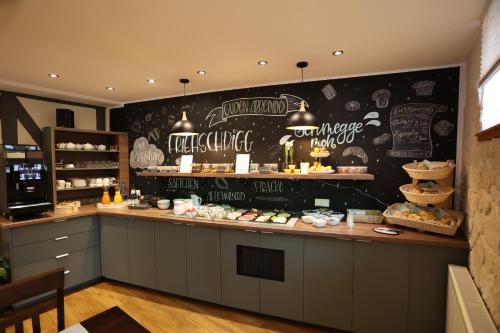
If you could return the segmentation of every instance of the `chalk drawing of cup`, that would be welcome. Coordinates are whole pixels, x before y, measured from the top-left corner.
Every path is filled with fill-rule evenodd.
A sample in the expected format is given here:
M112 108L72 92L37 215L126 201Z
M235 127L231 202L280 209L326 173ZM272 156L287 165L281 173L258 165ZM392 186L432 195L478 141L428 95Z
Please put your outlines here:
M413 90L414 88L417 96L428 96L432 95L434 87L437 84L433 81L425 80L426 81L421 81L415 82L412 86Z
M385 108L387 107L389 103L389 99L391 95L390 91L386 89L382 89L375 91L372 95L372 100L375 101L377 108Z

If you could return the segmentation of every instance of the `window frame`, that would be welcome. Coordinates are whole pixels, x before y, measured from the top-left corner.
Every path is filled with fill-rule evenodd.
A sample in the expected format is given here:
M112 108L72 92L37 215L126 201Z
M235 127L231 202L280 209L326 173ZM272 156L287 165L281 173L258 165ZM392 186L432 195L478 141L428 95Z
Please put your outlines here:
M500 57L479 82L478 86L480 101L480 108L481 108L480 112L482 112L483 104L483 87L485 83L495 75L500 75ZM478 141L485 141L490 140L494 138L500 137L500 122L488 128L482 130L476 134ZM496 111L500 113L500 110Z

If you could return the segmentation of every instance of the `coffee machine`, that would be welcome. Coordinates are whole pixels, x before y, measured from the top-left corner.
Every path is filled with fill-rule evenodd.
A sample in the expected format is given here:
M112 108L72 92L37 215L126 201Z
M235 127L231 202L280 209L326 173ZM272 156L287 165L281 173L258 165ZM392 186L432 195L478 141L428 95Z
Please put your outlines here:
M38 146L34 145L4 144L0 146L0 191L4 194L0 196L0 210L2 214L13 220L29 216L42 215L49 210L52 204L48 200L48 170L47 166L44 162L43 153Z

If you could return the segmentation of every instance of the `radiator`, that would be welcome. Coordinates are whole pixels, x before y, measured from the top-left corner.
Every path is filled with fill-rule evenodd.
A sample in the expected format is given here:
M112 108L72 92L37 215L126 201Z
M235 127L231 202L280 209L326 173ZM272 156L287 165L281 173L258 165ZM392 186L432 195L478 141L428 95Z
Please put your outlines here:
M471 277L467 268L462 266L452 265L448 265L448 287L446 325L446 333L497 333L495 326Z

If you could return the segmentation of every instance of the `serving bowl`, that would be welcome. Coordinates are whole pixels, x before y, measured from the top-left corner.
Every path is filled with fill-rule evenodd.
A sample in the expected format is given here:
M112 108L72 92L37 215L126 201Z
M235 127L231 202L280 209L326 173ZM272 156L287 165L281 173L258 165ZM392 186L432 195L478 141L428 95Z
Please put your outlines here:
M313 226L318 228L322 228L326 226L327 224L327 220L319 218L315 218L312 223L313 223Z
M169 208L170 206L170 200L166 199L161 199L157 201L157 205L159 209L165 210Z
M301 218L303 222L308 224L312 224L314 219L315 219L315 217L310 215L305 215L301 217Z

